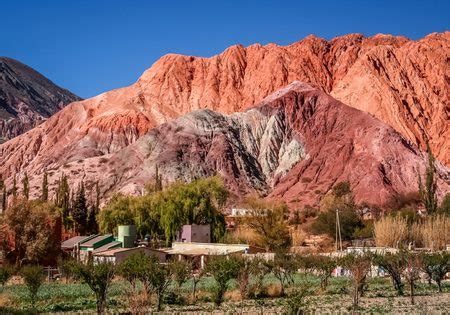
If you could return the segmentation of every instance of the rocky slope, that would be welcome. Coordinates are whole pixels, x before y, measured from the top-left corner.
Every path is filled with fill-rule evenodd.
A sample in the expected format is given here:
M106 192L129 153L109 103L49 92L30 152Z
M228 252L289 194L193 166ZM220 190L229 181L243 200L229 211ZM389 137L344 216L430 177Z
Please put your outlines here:
M81 99L68 91L57 86L52 82L31 68L13 59L4 57L0 57L0 143L5 140L10 139L34 127L58 111L69 103Z
M314 205L337 182L349 179L357 201L381 205L392 195L416 190L416 167L423 173L426 163L426 155L392 128L368 114L345 105L323 92L305 83L296 82L268 97L258 106L241 113L226 115L206 109L195 111L153 129L132 144L114 153L65 163L54 164L50 170L50 182L55 182L60 173L65 172L73 182L83 179L89 184L99 179L102 190L106 192L121 191L125 193L139 194L143 190L143 185L153 177L156 165L166 181L190 180L196 177L220 174L235 194L257 193L266 194L273 198L285 200L293 207L308 204ZM449 189L450 174L448 169L438 163L440 195ZM32 189L39 190L40 175L32 177Z

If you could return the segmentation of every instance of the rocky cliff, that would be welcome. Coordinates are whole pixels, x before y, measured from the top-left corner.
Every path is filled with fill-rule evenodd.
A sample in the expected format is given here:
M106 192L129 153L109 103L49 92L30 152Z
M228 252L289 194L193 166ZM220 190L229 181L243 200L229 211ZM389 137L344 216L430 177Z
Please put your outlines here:
M4 57L0 57L0 142L10 139L34 127L58 111L66 105L81 98L68 91L57 86L52 82L31 68L13 59Z
M88 184L99 180L103 191L108 192L121 191L125 193L138 194L142 191L144 184L151 180L157 165L165 181L185 180L218 174L224 178L227 185L238 197L248 193L258 193L286 201L293 207L307 204L314 205L338 181L349 180L357 201L381 205L392 195L415 191L417 183L416 167L422 173L426 165L426 155L391 127L368 114L345 105L323 92L305 83L295 82L262 100L258 106L241 113L226 115L206 109L195 111L152 129L132 144L114 153L71 161L55 162L47 169L50 173L50 182L54 182L63 171L74 182L84 179ZM450 174L447 168L437 163L439 178L439 191L441 195L449 189ZM41 174L32 177L32 185L38 193Z

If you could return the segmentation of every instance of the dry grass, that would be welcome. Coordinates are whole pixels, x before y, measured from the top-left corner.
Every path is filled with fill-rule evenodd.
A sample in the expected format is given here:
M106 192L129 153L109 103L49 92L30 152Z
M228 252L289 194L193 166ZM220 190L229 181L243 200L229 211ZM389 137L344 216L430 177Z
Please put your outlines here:
M292 245L295 246L303 246L305 243L305 241L308 237L307 233L303 230L299 228L297 228L293 230L291 234L292 238Z
M409 231L408 226L406 219L399 216L395 217L386 216L375 222L374 225L375 242L377 246L398 247L402 243L408 240L409 235Z
M429 248L433 250L442 250L446 248L446 244L450 243L450 219L442 214L437 216L428 218L423 222L414 224L412 230L412 234L415 241L419 244L425 247Z

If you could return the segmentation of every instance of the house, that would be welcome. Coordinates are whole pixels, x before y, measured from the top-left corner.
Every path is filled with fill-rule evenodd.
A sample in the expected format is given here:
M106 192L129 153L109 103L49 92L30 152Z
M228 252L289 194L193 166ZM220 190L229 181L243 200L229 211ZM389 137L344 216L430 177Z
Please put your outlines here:
M163 251L146 247L136 247L132 248L114 248L109 250L98 252L93 252L93 258L94 264L104 262L111 262L117 264L122 262L128 257L132 255L140 252L150 256L153 255L157 257L160 263L166 263L168 255Z
M203 269L208 256L223 256L234 255L251 254L259 252L263 252L263 250L246 244L231 244L209 243L185 242L174 242L171 248L162 250L176 259L183 260L181 259L192 261L197 268Z
M192 224L190 225L183 225L181 229L177 235L177 242L186 242L190 243L192 242L207 243L211 243L211 227L209 224L203 225Z
M89 260L89 259L92 255L93 251L107 244L114 242L115 240L112 234L109 234L105 235L97 235L94 237L90 239L79 244L79 258L80 260L85 262Z

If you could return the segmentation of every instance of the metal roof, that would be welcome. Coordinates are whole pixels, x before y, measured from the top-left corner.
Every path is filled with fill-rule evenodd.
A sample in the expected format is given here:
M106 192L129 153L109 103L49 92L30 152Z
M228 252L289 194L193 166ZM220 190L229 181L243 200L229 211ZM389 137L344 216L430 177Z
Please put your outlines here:
M115 248L122 245L123 244L119 241L115 241L108 243L94 250L93 253L97 253L102 252L108 250L112 248Z
M140 246L142 247L124 248L115 248L108 250L100 252L94 252L94 255L97 256L113 256L117 253L129 251L140 250L156 251L158 252L160 250L150 248L148 247Z
M85 242L80 244L80 246L85 247L92 247L97 243L111 237L112 235L113 234L109 234L105 235L100 235L93 238Z
M88 240L95 236L76 236L62 242L61 244L61 248L66 249L71 249L75 247L78 244Z

